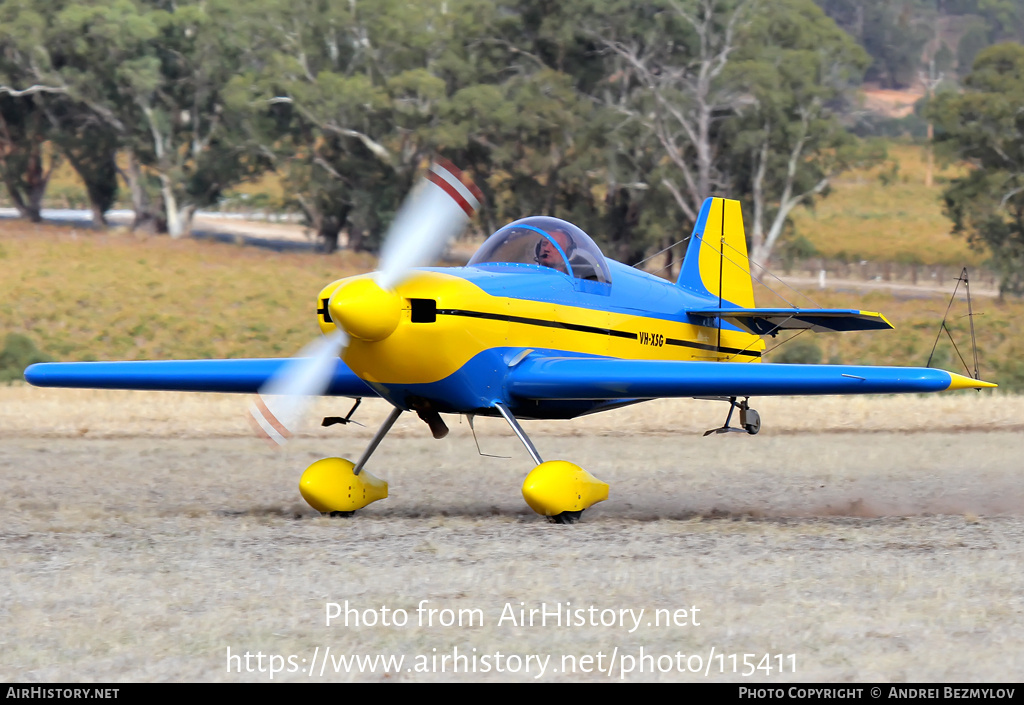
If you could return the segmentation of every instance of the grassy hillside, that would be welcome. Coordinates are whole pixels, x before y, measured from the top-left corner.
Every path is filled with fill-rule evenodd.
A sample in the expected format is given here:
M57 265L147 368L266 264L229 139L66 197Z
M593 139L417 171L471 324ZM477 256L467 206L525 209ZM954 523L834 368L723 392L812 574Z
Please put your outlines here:
M926 165L924 148L918 145L890 143L888 147L889 162L871 169L848 172L836 181L829 196L822 200L812 212L801 208L792 215L797 235L804 237L825 257L847 261L865 260L924 264L979 265L987 258L988 254L971 249L964 238L951 235L951 222L943 215L941 195L949 180L957 175L960 167L942 166L937 163L932 187L925 186Z
M62 226L34 226L18 221L1 221L0 232L0 347L9 333L27 336L46 357L62 360L291 356L316 335L315 298L323 284L373 267L373 259L350 255L281 254L249 247L191 240L173 241L165 237L139 238L121 230L102 233ZM853 307L884 312L896 327L897 331L827 335L807 333L767 358L779 360L783 353L791 360L871 364L924 365L947 303L947 298L901 298L879 293L867 295L815 291L808 294L823 307ZM1013 388L1024 381L1024 302L975 301L977 333L981 350L982 376ZM965 356L970 353L966 307L959 303L950 323ZM943 337L936 362L950 370L964 371L947 340ZM6 356L12 369L23 363L25 355Z

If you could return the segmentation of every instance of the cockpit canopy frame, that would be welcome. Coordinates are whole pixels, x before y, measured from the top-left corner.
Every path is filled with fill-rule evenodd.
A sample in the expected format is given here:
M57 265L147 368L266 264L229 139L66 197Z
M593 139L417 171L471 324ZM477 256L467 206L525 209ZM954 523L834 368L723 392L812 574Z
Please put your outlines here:
M531 216L508 224L491 235L481 246L470 260L467 266L485 266L490 264L521 265L559 271L578 281L607 285L611 284L610 270L603 254L594 241L580 228L564 220L547 216Z

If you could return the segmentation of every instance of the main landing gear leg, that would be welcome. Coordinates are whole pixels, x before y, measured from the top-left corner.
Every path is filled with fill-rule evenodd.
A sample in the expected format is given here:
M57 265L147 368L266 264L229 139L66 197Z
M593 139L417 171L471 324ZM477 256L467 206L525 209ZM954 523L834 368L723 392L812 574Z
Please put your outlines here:
M308 504L318 511L336 516L350 516L353 512L388 496L388 484L363 469L366 463L404 410L395 407L378 430L356 465L344 458L325 458L314 463L306 469L300 480L300 492Z
M383 439L403 412L401 408L395 407L378 430L360 459L353 469L353 474L357 476L360 474L365 464Z
M598 502L607 499L609 486L578 466L567 461L552 461L544 462L522 427L503 403L495 402L494 407L511 427L537 465L527 476L522 487L523 497L530 507L553 523L572 524L578 521L583 511Z
M713 433L718 434L733 432L745 432L751 435L755 435L759 432L761 425L760 417L757 411L749 407L749 397L744 398L743 402L737 402L735 397L731 397L727 400L730 402L730 408L725 422L723 426L719 428L708 430L703 434L705 437ZM738 408L740 412L740 428L729 426L733 413Z

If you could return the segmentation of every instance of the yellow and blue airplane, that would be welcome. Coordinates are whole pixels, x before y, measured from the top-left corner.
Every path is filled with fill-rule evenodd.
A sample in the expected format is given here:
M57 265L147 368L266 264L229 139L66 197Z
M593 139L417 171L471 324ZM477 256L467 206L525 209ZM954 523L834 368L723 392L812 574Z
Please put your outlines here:
M402 412L415 411L439 438L448 431L440 414L502 416L536 463L521 491L531 509L559 523L574 523L585 509L608 497L608 486L570 461L542 459L518 419L566 419L662 397L717 398L731 403L725 425L707 433L733 431L757 434L761 421L748 398L771 395L918 393L996 385L938 369L839 365L772 364L761 361L766 337L784 330L849 331L892 328L882 314L852 309L756 308L739 202L720 198L706 199L692 234L678 280L673 283L607 258L585 232L564 220L539 216L520 219L491 234L465 267L427 268L479 207L481 193L450 163L437 161L399 213L384 243L379 272L334 281L317 298L317 319L323 335L295 358L61 363L40 363L27 368L25 378L35 386L257 393L249 412L260 435L283 444L299 423L312 396L381 397L395 407L357 462L331 457L312 464L300 479L300 493L318 512L349 513L387 496L388 485L363 467ZM729 426L735 410L739 411L739 427Z

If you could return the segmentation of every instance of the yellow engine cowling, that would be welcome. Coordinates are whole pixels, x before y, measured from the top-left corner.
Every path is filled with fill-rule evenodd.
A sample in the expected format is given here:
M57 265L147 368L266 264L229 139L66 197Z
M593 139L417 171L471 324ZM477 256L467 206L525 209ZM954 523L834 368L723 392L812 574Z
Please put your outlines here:
M327 335L332 333L336 330L336 326L331 317L328 307L331 295L348 279L340 279L330 283L323 288L318 295L317 300L317 318L318 324L323 334Z

